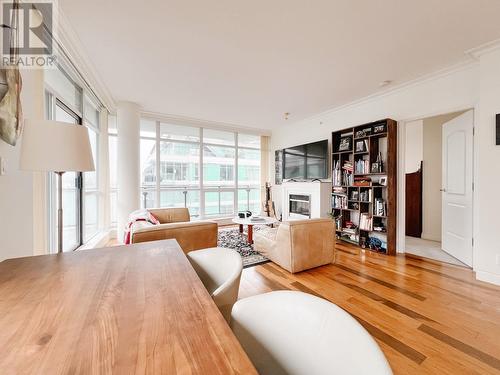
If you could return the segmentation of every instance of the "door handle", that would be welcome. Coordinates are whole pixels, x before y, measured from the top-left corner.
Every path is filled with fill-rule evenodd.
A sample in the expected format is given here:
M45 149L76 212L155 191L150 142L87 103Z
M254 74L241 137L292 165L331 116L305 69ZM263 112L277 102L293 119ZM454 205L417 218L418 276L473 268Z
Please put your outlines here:
M446 189L443 188L439 190L442 192L446 192Z

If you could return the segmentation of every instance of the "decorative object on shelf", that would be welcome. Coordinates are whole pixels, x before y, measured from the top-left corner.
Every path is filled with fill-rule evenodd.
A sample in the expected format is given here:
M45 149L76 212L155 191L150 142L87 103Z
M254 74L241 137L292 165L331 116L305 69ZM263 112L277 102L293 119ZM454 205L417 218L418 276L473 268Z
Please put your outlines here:
M368 141L366 140L357 140L355 146L355 151L358 153L363 152L367 152L368 150Z
M371 127L356 131L355 136L357 138L361 138L366 137L370 135L371 135L372 130Z
M15 146L21 134L23 125L21 100L22 78L17 65L10 65L9 67L0 69L0 138L10 145ZM10 25L4 25L8 30L3 30L4 34L4 43L7 39L10 44L10 50L11 52L9 57L11 61L18 61L19 39L19 21L18 16L19 12L15 11L11 15ZM13 7L19 7L19 0L13 0Z
M379 124L374 126L373 131L374 134L385 133L386 131L386 123L384 122L383 124Z
M354 180L353 186L360 187L366 187L371 186L371 178L367 177L355 177Z
M350 151L352 147L352 137L348 136L349 137L345 137L341 138L339 145L339 151L343 152L344 151Z
M380 151L377 156L378 172L376 173L382 173L384 168L383 167L383 163L382 154Z
M58 176L58 218L57 222L58 234L58 253L62 253L63 249L63 218L62 175L66 172L73 171L78 172L93 171L95 170L89 138L88 132L86 126L53 121L39 120L41 121L26 121L21 150L20 169L30 171L55 172Z
M387 186L387 177L383 176L385 177L381 177L379 181L379 184L382 186Z

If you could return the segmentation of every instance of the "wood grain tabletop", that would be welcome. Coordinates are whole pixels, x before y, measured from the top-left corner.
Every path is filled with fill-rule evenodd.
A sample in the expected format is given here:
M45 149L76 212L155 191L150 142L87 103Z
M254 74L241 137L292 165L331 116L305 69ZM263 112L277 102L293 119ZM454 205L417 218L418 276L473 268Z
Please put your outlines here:
M175 240L153 242L61 254L12 259L0 263L0 347L2 351L0 366L2 374L222 374L257 374L253 366Z

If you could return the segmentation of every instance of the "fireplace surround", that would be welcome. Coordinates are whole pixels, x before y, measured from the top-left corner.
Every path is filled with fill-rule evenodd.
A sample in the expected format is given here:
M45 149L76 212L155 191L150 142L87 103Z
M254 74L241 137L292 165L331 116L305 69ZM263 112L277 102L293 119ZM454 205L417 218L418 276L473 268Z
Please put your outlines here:
M331 209L331 183L318 181L312 182L294 182L291 181L282 183L280 192L281 198L281 208L283 221L308 219L309 218L316 218L327 217Z

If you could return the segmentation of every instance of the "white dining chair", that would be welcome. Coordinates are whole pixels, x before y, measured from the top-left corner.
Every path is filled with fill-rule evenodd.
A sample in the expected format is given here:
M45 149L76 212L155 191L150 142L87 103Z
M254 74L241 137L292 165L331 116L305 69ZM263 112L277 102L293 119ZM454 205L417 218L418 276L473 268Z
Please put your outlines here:
M206 288L211 295L225 319L229 322L231 310L234 304L237 300L241 275L243 269L241 256L234 250L226 248L215 247L189 252L187 256L190 262Z
M256 368L261 375L308 375L312 374L319 375L333 374L346 375L391 375L392 371L384 355L376 342L360 324L344 310L332 303L309 294L293 291L276 291L239 300L233 307L231 315L231 328Z

